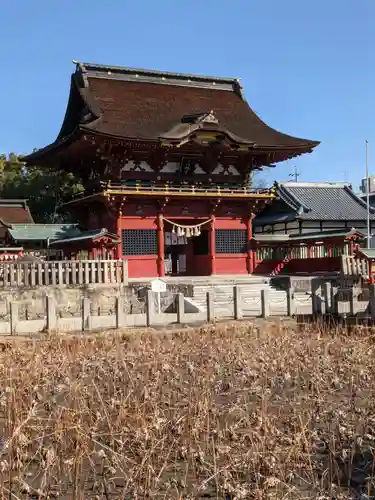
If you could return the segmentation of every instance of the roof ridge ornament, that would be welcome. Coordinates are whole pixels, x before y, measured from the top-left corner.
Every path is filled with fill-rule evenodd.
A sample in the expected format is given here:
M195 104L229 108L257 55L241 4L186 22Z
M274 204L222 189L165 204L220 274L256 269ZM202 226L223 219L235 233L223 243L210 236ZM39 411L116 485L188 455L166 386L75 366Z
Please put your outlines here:
M209 111L191 114L183 115L181 119L181 123L199 124L200 123L210 123L217 124L220 122L219 121L216 117L213 110Z
M216 117L213 110L210 110L210 112L203 115L199 120L200 122L205 123L213 123L218 124L219 122L219 121Z

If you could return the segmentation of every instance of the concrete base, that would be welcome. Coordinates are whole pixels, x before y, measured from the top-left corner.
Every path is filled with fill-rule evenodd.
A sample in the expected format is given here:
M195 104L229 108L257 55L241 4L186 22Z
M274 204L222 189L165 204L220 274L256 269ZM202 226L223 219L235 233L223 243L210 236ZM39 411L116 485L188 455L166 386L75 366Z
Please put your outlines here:
M271 276L242 275L213 275L209 276L167 276L160 279L171 285L197 285L210 283L214 284L218 283L222 284L251 283L262 283L269 282ZM129 284L138 284L143 283L147 287L151 281L156 278L129 278Z

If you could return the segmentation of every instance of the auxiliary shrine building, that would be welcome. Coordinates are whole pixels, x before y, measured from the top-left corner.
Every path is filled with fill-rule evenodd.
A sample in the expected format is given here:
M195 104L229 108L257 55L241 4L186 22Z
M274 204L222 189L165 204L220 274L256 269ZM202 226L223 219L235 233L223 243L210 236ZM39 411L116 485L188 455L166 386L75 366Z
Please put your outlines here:
M368 215L367 206L363 199L354 193L349 184L337 182L284 182L275 184L274 191L276 198L257 214L253 222L254 235L251 243L255 253L255 261L254 272L260 274L296 274L329 273L341 271L342 256L353 256L360 245L365 242L367 234L367 215L370 219L370 235L375 233L375 209L370 207Z
M252 223L254 218L275 196L272 191L251 189L252 174L258 170L312 151L318 143L280 133L264 123L249 107L238 80L77 63L72 76L70 94L65 117L59 134L55 142L25 157L28 163L79 173L85 186L85 194L65 204L87 234L100 232L106 235L100 248L90 257L128 259L129 277L151 277L173 275L245 274L254 272L257 250L253 244ZM91 251L86 239L86 250Z

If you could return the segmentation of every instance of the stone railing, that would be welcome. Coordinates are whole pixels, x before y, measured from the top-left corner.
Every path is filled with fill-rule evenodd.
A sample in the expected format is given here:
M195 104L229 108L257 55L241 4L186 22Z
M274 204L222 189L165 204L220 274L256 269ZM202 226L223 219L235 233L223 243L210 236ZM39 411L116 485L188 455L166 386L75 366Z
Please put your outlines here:
M231 297L224 305L220 295L211 290L206 293L203 307L196 305L193 298L186 297L181 293L174 294L172 301L167 308L158 308L157 294L148 289L142 301L138 298L138 307L129 307L129 296L119 295L111 297L111 304L103 304L103 308L88 297L76 300L73 308L64 311L64 299L59 299L49 296L29 301L21 300L15 301L10 295L2 304L0 319L0 335L30 334L49 331L60 332L97 331L116 328L145 327L163 327L173 324L198 324L231 318L236 320L244 318L308 315L312 315L312 296L303 294L295 297L290 290L275 294L265 290L258 291L252 296L245 295L240 286L233 286L230 293Z
M0 262L0 288L11 287L28 287L53 286L78 286L92 284L120 284L128 282L127 260L91 260L75 261L51 261L39 262L41 261L29 262L25 261L5 262Z
M206 292L203 304L194 303L194 298L184 296L181 292L174 295L169 307L159 309L156 294L148 289L142 299L129 295L118 294L105 298L101 293L95 298L83 297L70 303L66 298L58 298L46 295L30 300L14 300L12 293L2 297L0 304L0 335L30 334L49 331L60 332L97 331L118 328L145 327L163 327L173 324L201 324L218 320L283 317L334 316L338 318L365 322L375 320L375 285L365 289L354 288L346 289L338 288L329 282L322 282L311 292L295 292L290 286L285 291L269 289L257 290L249 294L240 285L229 287L225 297L214 288Z

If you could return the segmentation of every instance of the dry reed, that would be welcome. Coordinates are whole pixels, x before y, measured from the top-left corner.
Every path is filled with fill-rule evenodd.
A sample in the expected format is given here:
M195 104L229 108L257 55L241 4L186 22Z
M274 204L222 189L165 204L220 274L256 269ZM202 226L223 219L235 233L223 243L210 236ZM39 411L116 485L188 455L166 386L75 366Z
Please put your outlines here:
M326 331L311 327L300 329L271 324L239 322L171 332L111 333L87 337L52 337L39 340L19 340L1 344L0 361L0 433L0 498L17 500L22 498L107 499L275 499L279 500L371 498L374 465L371 453L375 442L374 374L374 339L371 332Z

